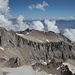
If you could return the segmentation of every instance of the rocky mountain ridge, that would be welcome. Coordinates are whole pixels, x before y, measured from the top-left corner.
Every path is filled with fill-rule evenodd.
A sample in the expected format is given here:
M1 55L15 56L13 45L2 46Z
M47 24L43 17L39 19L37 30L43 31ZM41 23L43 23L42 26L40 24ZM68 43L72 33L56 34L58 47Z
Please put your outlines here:
M54 68L56 65L56 68L64 62L62 61L66 61L68 59L74 60L75 58L75 51L73 43L71 43L71 41L64 36L60 34L56 34L56 33L50 31L48 32L39 31L35 30L30 30L28 29L24 31L17 31L19 32L11 31L7 31L6 29L2 28L0 28L0 62L1 60L0 65L0 67L16 67L24 65L36 65L34 64L39 63L44 64L48 66L48 65L50 62L51 60L52 62L53 58L56 63L53 64L55 65Z

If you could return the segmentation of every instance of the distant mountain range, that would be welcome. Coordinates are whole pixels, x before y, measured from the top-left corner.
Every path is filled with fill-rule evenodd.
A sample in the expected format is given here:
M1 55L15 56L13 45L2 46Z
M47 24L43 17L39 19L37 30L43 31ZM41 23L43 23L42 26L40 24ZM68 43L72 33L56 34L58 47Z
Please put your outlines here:
M56 20L56 24L61 32L62 31L64 31L62 30L66 28L71 29L69 28L75 29L75 20ZM37 21L35 20L24 20L24 23L25 21L28 25L29 24L33 21ZM11 20L14 24L18 23L17 22L16 23L17 19L11 19ZM44 20L39 20L44 24L42 25L46 26L44 22Z
M57 19L56 24L59 28L59 29L63 29L67 28L71 29L69 28L75 29L75 20L58 20Z

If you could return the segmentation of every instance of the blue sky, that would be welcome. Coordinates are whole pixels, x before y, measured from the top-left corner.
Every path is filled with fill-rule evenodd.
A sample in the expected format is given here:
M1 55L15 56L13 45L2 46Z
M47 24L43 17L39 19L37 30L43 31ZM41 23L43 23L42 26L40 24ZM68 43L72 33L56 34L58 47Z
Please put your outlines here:
M69 17L74 16L75 18L75 0L10 0L9 3L10 9L10 13L11 13L13 17L18 17L19 15L23 15L27 18L28 17L29 18L33 18L31 17L36 18L42 18L57 17ZM43 2L44 1L49 5L45 7L44 6L45 11L37 9L38 8L34 8L30 10L28 7L28 6L32 6L32 5L36 6L38 4L36 3L42 4Z

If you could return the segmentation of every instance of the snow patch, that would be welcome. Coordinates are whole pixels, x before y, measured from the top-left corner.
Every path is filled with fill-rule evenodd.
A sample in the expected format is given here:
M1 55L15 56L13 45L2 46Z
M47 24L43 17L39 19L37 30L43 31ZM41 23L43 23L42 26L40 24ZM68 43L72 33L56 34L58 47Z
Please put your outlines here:
M57 67L57 70L61 69L60 68L60 67L61 66Z
M53 74L48 74L51 75Z
M27 36L29 33L30 32L27 32Z
M43 41L38 39L37 38L38 41L43 43Z
M35 71L37 72L41 69L39 68Z
M48 60L48 62L51 62L51 60Z
M46 42L49 42L48 38L47 40L46 38Z
M41 64L46 65L47 65L47 62L44 62Z
M0 49L4 51L4 48L0 46Z
M23 36L25 35L21 34L15 33L19 36Z

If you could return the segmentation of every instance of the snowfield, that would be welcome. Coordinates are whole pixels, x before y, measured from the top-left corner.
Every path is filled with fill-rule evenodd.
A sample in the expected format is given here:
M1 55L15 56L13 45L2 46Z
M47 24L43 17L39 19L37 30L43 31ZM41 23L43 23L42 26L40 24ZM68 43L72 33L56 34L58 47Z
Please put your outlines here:
M31 66L20 66L22 67L12 68L4 68L0 69L4 72L5 72L9 73L5 75L50 75L48 74L47 73L42 71L43 72L34 71ZM0 75L2 75L1 73Z
M0 46L0 49L4 51L4 48Z
M4 75L3 74L1 70L0 68L0 75Z

